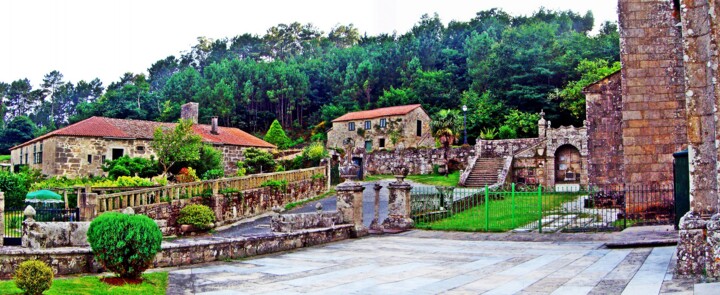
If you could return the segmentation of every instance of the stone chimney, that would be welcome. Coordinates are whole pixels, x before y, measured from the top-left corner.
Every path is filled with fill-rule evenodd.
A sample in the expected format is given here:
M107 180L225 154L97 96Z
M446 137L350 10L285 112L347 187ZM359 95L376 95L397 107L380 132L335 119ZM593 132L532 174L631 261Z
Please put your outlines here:
M198 116L199 118L198 112L199 104L194 102L190 102L181 106L181 119L186 119L192 120L193 124L197 124L198 122Z
M217 116L213 116L211 119L211 133L216 135L219 134L218 123L218 118Z

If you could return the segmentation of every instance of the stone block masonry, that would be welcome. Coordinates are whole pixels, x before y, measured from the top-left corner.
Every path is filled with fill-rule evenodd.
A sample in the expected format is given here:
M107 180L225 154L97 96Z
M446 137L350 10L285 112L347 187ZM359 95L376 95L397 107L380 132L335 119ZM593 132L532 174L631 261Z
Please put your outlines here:
M603 187L620 184L625 181L624 174L623 129L621 75L619 71L590 86L585 89L588 144L588 175L590 185ZM680 103L672 102L663 107L674 108ZM637 107L647 108L647 102ZM659 131L666 133L674 130L668 129ZM636 70L630 70L631 75L635 75ZM638 136L640 132L627 135Z
M672 0L619 0L619 18L621 41L621 54L622 68L621 72L622 96L622 138L624 175L615 175L611 178L624 177L623 183L631 185L672 184L672 153L684 149L687 142L687 134L684 89L684 76L681 34ZM594 166L595 173L603 167ZM596 163L596 165L609 165L606 163ZM610 179L599 179L604 182ZM647 165L653 163L660 165Z

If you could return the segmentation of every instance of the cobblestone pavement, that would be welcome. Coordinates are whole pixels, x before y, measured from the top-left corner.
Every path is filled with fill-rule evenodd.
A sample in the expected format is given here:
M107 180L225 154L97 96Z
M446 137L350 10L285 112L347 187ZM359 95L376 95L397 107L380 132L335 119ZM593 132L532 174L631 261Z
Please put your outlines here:
M537 237L538 241L492 241L487 235L417 231L411 231L400 235L376 236L340 242L245 260L217 263L170 271L169 294L435 294L439 293L458 294L693 294L693 281L674 279L672 275L675 247L658 247L626 249L606 249L603 242L614 239L612 235L587 236L592 238L567 241L541 241L554 235L511 235L515 237Z

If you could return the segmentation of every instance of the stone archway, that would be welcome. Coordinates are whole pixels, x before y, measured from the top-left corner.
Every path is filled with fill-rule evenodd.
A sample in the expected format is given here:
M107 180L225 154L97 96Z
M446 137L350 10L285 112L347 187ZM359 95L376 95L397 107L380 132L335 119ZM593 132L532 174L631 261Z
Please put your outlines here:
M555 161L554 169L555 183L558 184L577 184L581 183L581 176L583 167L582 162L582 157L579 149L571 144L566 144L557 148L554 155Z

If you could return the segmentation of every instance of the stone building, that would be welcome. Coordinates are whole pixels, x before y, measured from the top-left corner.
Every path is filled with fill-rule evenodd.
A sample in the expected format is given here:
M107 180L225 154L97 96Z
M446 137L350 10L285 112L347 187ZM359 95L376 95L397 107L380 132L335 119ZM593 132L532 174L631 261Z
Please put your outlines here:
M344 148L344 141L349 138L354 142L354 147L364 148L366 152L382 149L394 149L396 145L403 143L404 147L434 147L434 139L431 134L430 123L430 117L420 104L415 104L382 108L348 113L333 120L333 126L328 132L328 140L327 144L329 148Z
M148 158L155 154L150 145L156 128L174 129L177 124L137 120L118 119L101 117L92 117L87 119L54 131L11 148L11 164L16 165L27 165L32 168L39 169L46 175L62 175L73 177L104 174L101 168L104 161L111 160L124 156ZM237 161L242 159L242 150L251 147L267 149L276 147L237 128L223 127L217 126L217 119L213 119L212 125L196 124L193 127L194 132L201 136L203 141L222 152L225 173L229 175L235 174ZM183 104L182 117L197 122L198 114L198 107L196 103Z

